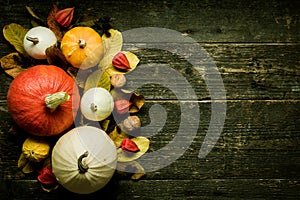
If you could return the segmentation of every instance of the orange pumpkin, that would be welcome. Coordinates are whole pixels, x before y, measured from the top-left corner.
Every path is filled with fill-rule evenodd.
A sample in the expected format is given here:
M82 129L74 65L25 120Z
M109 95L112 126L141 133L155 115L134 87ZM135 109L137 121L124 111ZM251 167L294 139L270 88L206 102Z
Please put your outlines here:
M51 65L37 65L26 70L18 75L11 83L7 95L7 101L8 109L14 120L23 130L34 135L41 136L50 136L59 134L66 130L73 124L76 113L79 107L80 96L78 88L73 78L70 77L65 71L58 67Z
M83 69L87 69L95 66L99 63L102 58L104 53L104 49L102 39L100 35L93 29L89 27L75 27L66 32L62 39L61 44L61 49L68 62L74 67Z

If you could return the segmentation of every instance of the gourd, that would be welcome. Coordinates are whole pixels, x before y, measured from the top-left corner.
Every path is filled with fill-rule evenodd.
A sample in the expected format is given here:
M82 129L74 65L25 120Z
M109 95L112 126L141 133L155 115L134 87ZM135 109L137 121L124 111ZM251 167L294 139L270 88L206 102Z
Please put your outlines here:
M56 44L57 43L57 39L54 33L48 28L40 26L38 26L29 30L26 34L23 40L23 43L25 51L32 57L38 59L46 59L46 49L51 46Z
M29 136L24 142L22 146L22 154L24 154L25 158L26 158L30 161L36 162L40 162L41 161L48 157L50 150L50 145L48 141L44 138L40 137Z
M95 88L91 88L84 93L81 99L81 103L80 108L83 115L86 118L93 121L99 121L103 120L109 116L112 112L114 108L114 103L113 98L107 90L103 88L99 87L93 87Z
M84 194L92 193L104 187L109 182L113 175L116 168L117 160L117 155L116 148L113 142L103 130L92 126L80 126L71 130L59 138L52 151L52 170L59 183L68 190L75 193Z
M60 47L66 59L72 66L76 68L87 69L95 66L99 63L102 58L104 53L104 49L102 39L100 35L93 29L89 27L75 27L66 32L63 37L61 43Z
M7 101L8 109L12 117L18 126L30 134L41 136L50 136L60 134L72 125L79 106L80 97L77 85L75 83L74 79L70 76L62 69L53 65L36 65L24 71L18 75L16 77L11 83L7 95Z

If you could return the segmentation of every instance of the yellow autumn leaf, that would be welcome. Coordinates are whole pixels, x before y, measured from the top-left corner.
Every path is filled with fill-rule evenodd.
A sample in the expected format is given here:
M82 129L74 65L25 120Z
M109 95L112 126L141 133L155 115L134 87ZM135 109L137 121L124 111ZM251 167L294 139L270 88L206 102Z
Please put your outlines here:
M150 142L150 140L145 137L140 136L138 137L132 138L131 140L137 145L140 150L139 151L135 153L129 152L124 152L121 147L117 149L118 157L118 162L129 162L133 161L137 159L147 152L149 148Z
M91 88L97 87L101 87L106 89L106 90L110 91L111 85L110 80L110 76L107 71L103 71L103 69L99 69L95 71L94 71L87 79L85 83L84 91L86 91Z
M11 23L11 24L4 26L3 31L4 38L12 45L14 46L14 47L17 51L25 56L27 55L23 45L23 40L28 30L24 28L24 27L20 25L15 23Z
M119 129L118 126L115 126L114 130L110 133L109 132L109 137L112 139L114 143L117 148L120 147L123 139L128 137L128 135L124 132Z
M113 29L110 29L109 31L111 35L112 36L108 37L104 34L102 37L104 48L104 55L99 64L99 68L107 68L112 62L113 57L119 52L121 51L123 44L123 40L122 33L117 30Z

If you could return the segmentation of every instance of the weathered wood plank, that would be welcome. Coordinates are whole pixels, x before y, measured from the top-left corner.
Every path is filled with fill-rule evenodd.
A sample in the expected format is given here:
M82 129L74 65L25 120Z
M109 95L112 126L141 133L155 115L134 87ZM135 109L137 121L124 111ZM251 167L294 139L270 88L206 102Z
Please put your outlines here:
M2 197L6 197L6 199L38 199L42 199L46 200L61 197L79 200L99 199L99 198L108 200L113 199L175 199L221 199L219 200L229 199L297 199L300 195L299 191L300 185L299 181L292 181L284 179L229 179L207 179L205 180L179 180L175 181L171 180L143 180L136 182L129 181L131 182L121 180L117 181L112 180L108 186L95 193L87 195L77 195L69 192L61 187L55 191L50 193L42 192L37 181L8 181L1 184L1 189L5 188L8 190L2 190Z
M140 59L140 65L153 64L153 68L159 64L165 64L171 68L176 70L188 83L193 89L197 96L196 99L209 99L211 98L206 81L208 80L212 81L217 77L209 75L218 72L221 77L217 80L223 82L227 100L242 99L246 100L251 99L255 100L272 99L299 99L300 95L300 66L299 62L300 52L300 45L252 44L201 44L206 53L203 60L198 60L199 64L195 66L190 63L184 58L162 50L142 49L148 46L144 44L133 45L141 50L132 51L137 54ZM164 83L159 80L168 77L168 82L173 83L179 93L183 93L186 89L186 85L178 83L178 79L169 75L170 71L157 71L153 74L145 74L144 70L139 70L132 74L139 74L130 76L131 86L137 83L153 82ZM176 99L175 95L170 89L158 84L148 84L137 90L141 93L145 95L147 99ZM1 71L0 76L2 82L0 89L0 100L5 100L11 78L7 77ZM215 70L209 70L209 67L215 62ZM188 50L189 44L181 47ZM215 86L217 91L213 91L218 93L218 85ZM212 60L207 60L208 55ZM1 51L1 55L6 55ZM183 98L189 99L189 96ZM8 47L5 48L8 52Z
M147 179L155 180L162 179L172 179L177 180L184 179L223 178L259 178L270 179L274 178L279 179L283 178L298 179L300 178L298 171L300 167L300 149L299 145L300 141L299 122L298 116L300 112L300 101L231 101L227 102L227 108L226 119L222 133L214 148L205 159L199 159L198 154L208 130L211 116L211 102L199 102L200 114L200 121L198 131L195 138L191 144L180 158L170 165L154 172L147 173ZM153 104L158 103L165 108L168 115L166 122L162 127L157 127L155 123L151 128L155 134L150 139L151 141L150 152L156 151L165 146L175 138L180 124L180 107L178 102L166 101L151 101L146 103L144 107L139 115L144 126L150 123L150 119L148 116L148 110ZM1 124L0 150L1 154L0 170L2 179L27 179L17 168L16 164L20 153L22 140L7 135L9 124L13 124L7 112L2 111L0 114L1 119L5 119L6 124ZM182 142L189 140L192 133L188 129L185 136L181 136ZM171 157L176 156L172 154L162 156ZM219 123L214 126L221 126ZM190 102L185 102L186 106Z
M150 26L167 28L188 34L200 42L298 42L300 38L299 19L299 12L300 5L298 1L289 0L287 1L249 1L245 0L239 1L232 0L220 1L184 1L180 0L174 1L169 0L165 1L154 0L145 2L121 1L87 1L83 5L81 1L64 2L60 2L59 6L64 7L69 6L75 6L77 15L84 13L88 10L90 14L94 14L100 17L109 16L116 19L113 24L117 28L122 31L128 30L133 28ZM45 19L53 3L45 1L23 1L4 1L1 6L1 19L6 19L1 22L1 27L6 23L15 22L29 27L29 19L23 16L28 16L24 6L25 4L34 8L39 15Z

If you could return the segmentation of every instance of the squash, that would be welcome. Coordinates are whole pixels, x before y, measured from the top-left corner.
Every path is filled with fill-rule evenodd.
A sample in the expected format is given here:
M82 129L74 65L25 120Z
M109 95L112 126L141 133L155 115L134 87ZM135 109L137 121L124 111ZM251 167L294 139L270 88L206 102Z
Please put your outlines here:
M54 45L56 45L57 41L57 39L53 31L52 31L48 28L40 26L38 26L29 30L26 34L23 40L23 45L26 52L32 57L36 59L45 59L47 58L46 53L46 49Z
M90 120L95 121L99 121L103 120L109 116L112 112L114 108L114 103L113 98L109 92L105 89L101 87L95 87L87 90L83 95L81 99L80 109L84 117Z
M50 136L60 134L72 125L79 106L80 97L78 88L73 78L70 77L65 71L58 67L51 65L37 65L20 73L11 83L7 95L7 103L9 111L17 125L25 131L34 135L43 136Z
M50 145L48 141L45 138L30 136L24 142L22 146L22 153L29 161L38 162L42 161L43 160L49 156L50 149Z
M102 39L100 35L93 29L89 27L75 27L66 32L63 37L61 43L60 47L62 52L66 58L66 59L72 66L76 68L87 69L95 66L99 63L102 58L104 54L104 49Z
M58 181L63 187L72 192L82 194L89 194L101 189L109 182L113 175L116 168L117 160L117 153L116 148L113 142L103 130L92 126L80 126L71 130L59 138L52 151L52 170Z

